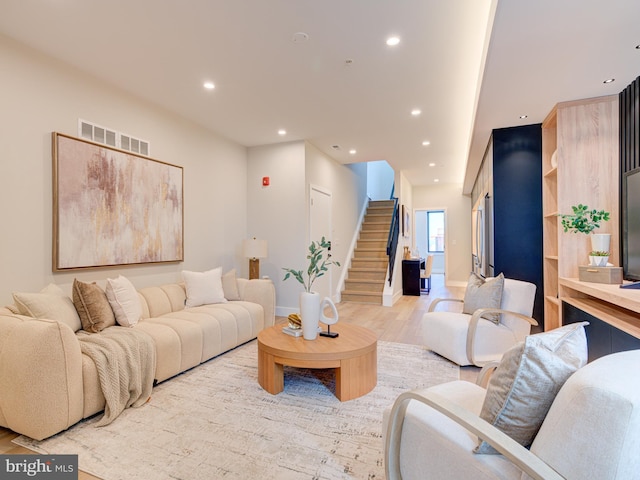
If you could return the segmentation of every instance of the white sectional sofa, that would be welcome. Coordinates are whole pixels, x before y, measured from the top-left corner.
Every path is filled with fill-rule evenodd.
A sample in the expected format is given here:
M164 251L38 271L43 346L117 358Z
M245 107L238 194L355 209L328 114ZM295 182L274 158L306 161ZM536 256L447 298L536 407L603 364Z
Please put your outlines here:
M0 308L0 425L38 440L46 438L68 428L76 423L105 409L105 399L101 390L96 367L91 358L81 352L79 334L64 322L43 318L34 318L15 313L15 308ZM182 283L138 289L143 317L132 329L145 332L153 339L156 354L155 381L161 382L250 340L256 337L259 331L275 323L275 290L271 280L249 280L236 278L238 300L185 308L186 292Z

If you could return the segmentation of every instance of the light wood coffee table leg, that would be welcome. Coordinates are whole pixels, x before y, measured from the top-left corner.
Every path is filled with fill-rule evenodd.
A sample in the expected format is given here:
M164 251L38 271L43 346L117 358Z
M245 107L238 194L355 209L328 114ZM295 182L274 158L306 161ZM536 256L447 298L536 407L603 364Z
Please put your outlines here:
M261 387L271 394L277 394L283 391L284 387L284 376L283 365L275 362L275 357L272 355L259 350L258 353L258 380Z
M364 395L372 390L377 385L377 352L375 348L369 352L361 356L341 360L340 367L335 370L336 381L335 394L340 401L347 401Z

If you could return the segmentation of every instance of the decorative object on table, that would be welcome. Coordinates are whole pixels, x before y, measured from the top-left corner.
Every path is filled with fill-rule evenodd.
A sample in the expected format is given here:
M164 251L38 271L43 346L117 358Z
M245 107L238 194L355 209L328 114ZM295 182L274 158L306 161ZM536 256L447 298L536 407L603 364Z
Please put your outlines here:
M557 148L553 153L551 157L550 164L551 162L551 168L557 168L558 164L557 161Z
M596 229L600 228L601 223L610 219L610 213L603 210L589 209L587 205L579 204L576 206L572 206L573 214L559 214L564 232L583 233L590 236L591 244L591 251L605 252L609 252L611 234L605 233L591 233Z
M300 295L300 312L302 319L302 323L303 337L307 340L314 340L317 336L320 317L320 305L321 301L319 293L310 291L316 279L324 275L332 264L340 267L340 263L331 259L330 249L332 244L323 236L320 241L314 241L309 245L307 258L309 262L306 272L306 277L303 270L296 270L288 268L282 268L286 271L283 281L292 277L302 284L305 290Z
M259 258L266 258L268 253L267 244L266 240L257 239L254 236L252 239L244 240L243 244L244 256L249 258L249 279L256 279L260 278L259 269Z
M589 253L590 266L599 267L606 267L608 263L609 255L609 251L593 251Z
M409 259L411 258L411 254L410 250L408 246L404 246L403 255L403 259Z
M294 337L298 337L302 336L302 327L301 316L297 313L293 313L287 316L288 324L282 329L283 333L287 334Z
M183 241L183 168L129 152L118 150L77 138L53 132L52 136L53 160L53 271L62 271L83 268L139 264L178 262L184 260Z
M321 322L327 325L327 332L321 331L319 335L331 338L336 338L339 334L336 332L330 332L330 326L337 323L339 316L335 305L332 300L327 297L325 297L320 306L320 310L321 314L320 322ZM324 315L324 311L326 307L330 307L332 311L333 317L328 317Z

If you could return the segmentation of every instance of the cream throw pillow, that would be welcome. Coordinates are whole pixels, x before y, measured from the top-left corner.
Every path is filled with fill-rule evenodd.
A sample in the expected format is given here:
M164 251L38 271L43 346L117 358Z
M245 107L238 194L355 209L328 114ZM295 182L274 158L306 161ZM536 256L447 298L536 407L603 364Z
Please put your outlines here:
M220 267L204 272L183 271L182 274L185 284L186 294L186 302L185 306L188 308L209 304L222 303L226 303L227 301L224 295L221 278L222 268Z
M237 270L233 269L222 275L222 285L225 298L230 301L236 300L240 300L239 290L238 289L236 277L236 271Z
M55 284L50 284L38 293L14 293L13 296L15 304L19 313L34 318L55 320L67 324L75 333L82 328L80 318L70 298Z
M584 327L588 322L572 324L546 332L528 336L505 353L499 365L490 379L480 417L487 421L525 447L532 443L558 392L568 378L577 370L587 363L587 345ZM499 453L486 442L480 441L474 452L494 454Z
M464 297L463 313L468 314L472 314L477 310L481 308L492 308L499 309L501 306L502 295L504 286L504 276L501 272L499 276L486 280L472 273L469 278ZM498 324L500 314L488 314L482 317Z
M116 324L115 317L104 291L96 283L83 283L74 278L73 289L73 303L80 317L83 330L93 333L97 333L106 328Z
M107 298L115 316L115 320L120 326L131 327L138 323L142 315L142 308L138 293L132 283L125 277L120 275L115 279L108 279L105 291Z

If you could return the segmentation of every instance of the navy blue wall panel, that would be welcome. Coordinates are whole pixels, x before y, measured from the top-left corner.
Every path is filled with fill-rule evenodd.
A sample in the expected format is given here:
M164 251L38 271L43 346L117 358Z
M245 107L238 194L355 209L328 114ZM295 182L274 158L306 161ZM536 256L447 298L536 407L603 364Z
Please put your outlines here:
M494 271L496 275L503 271L505 277L528 281L537 285L537 290L533 316L543 327L543 272L542 197L542 137L541 124L493 130L493 199L494 221Z

